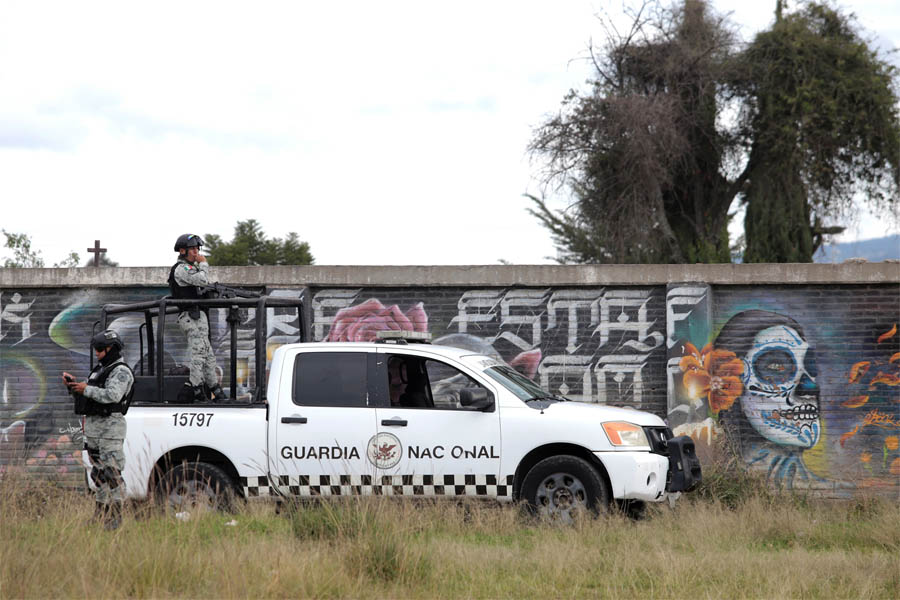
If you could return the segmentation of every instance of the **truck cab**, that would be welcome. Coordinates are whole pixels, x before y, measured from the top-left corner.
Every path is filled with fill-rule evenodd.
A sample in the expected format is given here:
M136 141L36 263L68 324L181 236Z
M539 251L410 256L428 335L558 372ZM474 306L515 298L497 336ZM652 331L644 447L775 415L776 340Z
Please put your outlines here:
M539 511L566 518L577 508L603 509L614 501L658 502L674 494L694 488L702 475L689 438L674 438L660 417L640 411L574 402L549 394L517 371L495 359L458 348L417 343L402 339L377 343L310 343L286 345L275 353L267 397L279 399L270 412L268 492L288 496L316 496L371 495L441 497L479 497L502 501L524 500ZM243 490L248 497L257 493L250 484Z

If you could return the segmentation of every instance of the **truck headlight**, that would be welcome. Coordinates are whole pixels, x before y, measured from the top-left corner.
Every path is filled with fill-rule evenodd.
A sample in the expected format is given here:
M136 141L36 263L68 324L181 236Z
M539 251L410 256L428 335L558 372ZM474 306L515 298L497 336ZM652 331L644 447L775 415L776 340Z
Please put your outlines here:
M626 422L607 422L602 424L603 429L612 446L650 446L642 427Z

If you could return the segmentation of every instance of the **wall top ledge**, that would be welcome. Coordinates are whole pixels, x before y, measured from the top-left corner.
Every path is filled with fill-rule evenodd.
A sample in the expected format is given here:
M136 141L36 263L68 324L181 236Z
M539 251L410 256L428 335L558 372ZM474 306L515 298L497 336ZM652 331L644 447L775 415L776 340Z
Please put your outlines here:
M900 262L835 264L706 264L684 265L485 265L451 266L307 266L215 267L210 268L212 280L233 285L256 286L374 286L397 287L428 286L541 286L654 285L691 282L719 285L869 284L900 283ZM0 289L39 287L157 287L166 285L168 267L89 268L0 269Z

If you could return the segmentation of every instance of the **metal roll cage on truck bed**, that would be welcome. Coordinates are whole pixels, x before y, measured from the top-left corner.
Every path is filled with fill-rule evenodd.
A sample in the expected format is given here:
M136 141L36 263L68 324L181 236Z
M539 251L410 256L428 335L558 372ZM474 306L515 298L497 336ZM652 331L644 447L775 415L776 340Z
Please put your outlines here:
M108 328L110 317L132 313L143 313L143 322L138 329L140 361L135 367L135 393L133 403L173 403L179 389L188 378L181 376L165 374L165 329L168 315L176 315L189 307L197 306L204 310L219 308L228 309L227 321L230 335L229 359L230 371L223 379L222 387L228 389L228 398L235 398L237 389L237 354L238 350L237 327L240 321L239 315L242 309L255 309L256 325L254 329L254 357L256 366L254 393L250 403L266 403L266 350L267 308L296 308L299 327L296 341L303 341L304 328L302 308L303 298L275 297L214 284L207 288L221 297L198 299L173 299L169 295L157 300L125 304L107 304L102 307L100 319L93 324L92 333ZM92 369L94 361L93 353L89 352Z

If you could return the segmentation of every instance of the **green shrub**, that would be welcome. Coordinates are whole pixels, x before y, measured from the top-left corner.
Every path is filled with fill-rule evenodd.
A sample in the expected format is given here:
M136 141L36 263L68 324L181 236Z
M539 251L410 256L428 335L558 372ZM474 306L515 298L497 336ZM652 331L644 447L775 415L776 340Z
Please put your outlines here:
M752 499L772 500L778 494L769 487L764 475L749 468L741 457L737 455L725 441L718 441L713 444L712 460L704 462L702 466L702 482L689 496L693 501L717 502L731 509L736 509Z
M343 499L334 501L320 500L299 501L289 504L287 511L294 535L300 540L320 540L355 539L372 526L375 516L369 502L364 499Z

